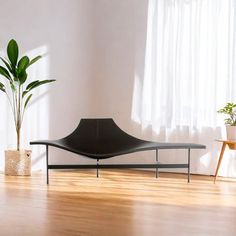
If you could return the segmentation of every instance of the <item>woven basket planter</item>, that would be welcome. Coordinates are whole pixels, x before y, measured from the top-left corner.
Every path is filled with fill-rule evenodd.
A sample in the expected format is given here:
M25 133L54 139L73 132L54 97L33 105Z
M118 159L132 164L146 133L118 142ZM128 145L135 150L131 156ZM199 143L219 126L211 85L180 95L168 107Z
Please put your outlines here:
M31 174L31 150L22 150L18 151L14 150L6 150L5 153L5 175L18 176L30 176Z

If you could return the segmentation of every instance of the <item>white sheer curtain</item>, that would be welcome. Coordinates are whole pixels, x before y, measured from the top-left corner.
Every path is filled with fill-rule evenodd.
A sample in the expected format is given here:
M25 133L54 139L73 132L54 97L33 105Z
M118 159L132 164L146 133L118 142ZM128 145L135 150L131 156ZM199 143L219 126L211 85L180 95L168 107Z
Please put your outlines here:
M224 135L223 122L223 117L215 112L229 101L236 102L236 0L149 0L147 32L144 80L139 79L141 75L136 74L133 100L132 119L142 125L144 134L146 132L156 141L189 142L204 143L207 147L206 151L194 152L197 157L192 159L191 172L201 174L214 174L221 145L214 140ZM226 151L219 174L225 176L236 176L236 164L235 151ZM165 161L180 162L184 160L184 153L173 152L164 153Z
M204 127L214 127L219 123L216 111L228 101L236 102L236 23L235 0L149 0L145 71L142 93L140 119L144 127L151 125L156 132L163 126L169 128L173 128L185 126L198 130Z

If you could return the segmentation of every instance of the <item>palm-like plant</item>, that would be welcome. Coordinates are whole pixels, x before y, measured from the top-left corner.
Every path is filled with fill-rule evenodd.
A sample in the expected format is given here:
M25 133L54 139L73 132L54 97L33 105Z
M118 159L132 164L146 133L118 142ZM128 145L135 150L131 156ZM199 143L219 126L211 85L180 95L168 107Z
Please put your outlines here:
M32 91L39 86L48 83L55 81L56 80L36 80L25 85L27 81L28 77L27 70L30 66L43 57L39 55L31 60L30 60L28 56L23 56L19 61L18 59L19 53L19 49L16 41L13 39L9 41L7 48L7 54L8 58L0 57L1 61L3 62L3 66L0 66L0 74L5 78L7 83L5 85L0 82L0 91L5 93L10 103L14 118L15 127L17 136L17 151L21 150L20 149L20 140L21 128L24 116L25 110L33 94Z

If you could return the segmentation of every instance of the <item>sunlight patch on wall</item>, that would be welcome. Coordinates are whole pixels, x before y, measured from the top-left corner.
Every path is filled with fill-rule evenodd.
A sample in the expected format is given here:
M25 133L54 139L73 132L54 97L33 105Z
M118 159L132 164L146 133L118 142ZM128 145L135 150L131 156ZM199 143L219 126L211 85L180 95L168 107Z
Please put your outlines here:
M135 74L134 81L133 97L132 104L132 110L131 119L136 122L136 123L141 124L140 115L140 108L141 98L140 94L142 90L142 84L140 78L137 74Z

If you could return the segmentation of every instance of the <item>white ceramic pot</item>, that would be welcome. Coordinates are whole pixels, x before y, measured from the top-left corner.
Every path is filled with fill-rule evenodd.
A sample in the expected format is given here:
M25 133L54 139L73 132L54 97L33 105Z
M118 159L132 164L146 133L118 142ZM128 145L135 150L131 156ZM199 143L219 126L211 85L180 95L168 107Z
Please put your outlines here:
M227 140L236 140L236 126L232 126L228 125L227 127L226 125Z
M31 150L22 150L18 151L14 150L6 150L5 153L5 175L18 176L30 176L31 174Z

